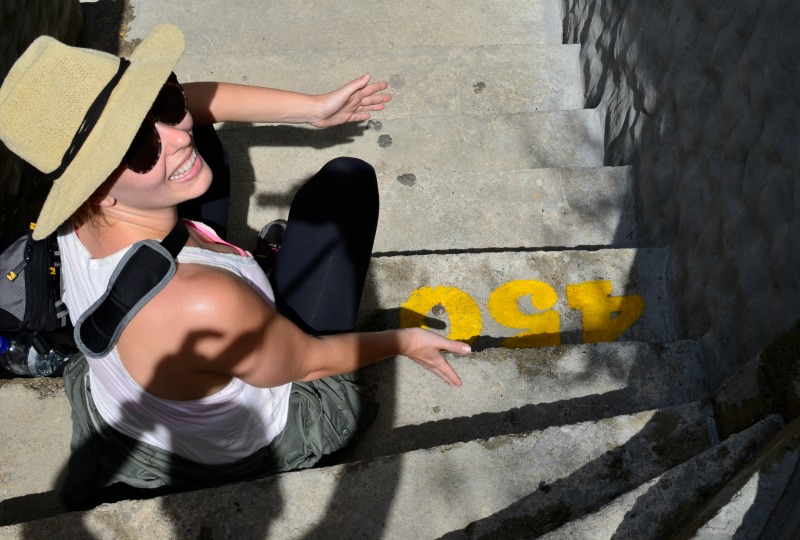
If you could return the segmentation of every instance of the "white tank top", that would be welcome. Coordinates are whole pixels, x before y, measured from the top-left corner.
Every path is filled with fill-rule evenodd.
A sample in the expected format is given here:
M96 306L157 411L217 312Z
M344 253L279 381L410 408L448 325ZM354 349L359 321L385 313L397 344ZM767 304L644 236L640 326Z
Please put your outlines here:
M87 359L90 367L90 382L93 400L102 418L113 428L126 435L197 462L207 464L229 463L250 455L269 444L283 429L287 421L289 398L291 384L270 388L257 388L235 378L219 392L197 400L175 401L160 398L149 393L133 380L121 362L115 347L107 357ZM128 248L101 259L93 259L76 234L73 224L68 223L59 230L58 240L61 252L65 292L64 299L73 322L104 293L114 269ZM217 252L186 245L177 259L182 263L205 264L226 270L238 276L255 289L270 306L274 306L273 292L268 280L252 256L241 250L244 256ZM204 233L210 240L224 243L212 230L198 223L186 222Z

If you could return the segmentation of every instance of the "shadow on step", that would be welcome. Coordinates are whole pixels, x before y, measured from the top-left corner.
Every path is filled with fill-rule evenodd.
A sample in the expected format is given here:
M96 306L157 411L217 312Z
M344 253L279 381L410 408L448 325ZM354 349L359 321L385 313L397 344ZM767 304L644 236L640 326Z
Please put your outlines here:
M491 516L475 521L464 529L446 534L443 539L509 539L538 537L597 510L618 497L654 479L629 507L625 504L593 522L608 529L594 532L598 537L618 539L641 538L664 540L676 538L675 533L692 518L699 504L725 485L737 471L755 456L765 441L776 434L783 424L782 418L775 415L715 446L710 439L701 434L703 419L689 412L691 405L657 412L644 429L632 439L566 478L545 486ZM556 531L552 538L572 537L593 529L590 521L588 528ZM614 525L620 513L625 513L619 524Z
M548 484L542 481L537 490L497 513L475 522L462 531L455 531L444 536L448 540L467 538L534 538L553 530L572 520L596 510L617 497L708 449L711 445L704 423L701 409L696 403L673 409L657 411L639 433L623 444L609 451L565 477Z
M551 403L533 404L504 411L428 422L423 424L404 426L379 433L371 433L369 441L330 457L324 465L329 465L404 453L416 450L506 435L522 434L555 426L574 424L589 421L597 421L616 416L638 412L638 408L633 405L636 388L626 388L622 390ZM381 408L385 403L381 397Z
M403 307L378 309L371 307L378 304L372 304L367 301L362 301L362 312L359 322L359 330L366 331L380 331L400 328L421 327L429 329L442 335L448 335L451 325L446 309L440 304L434 306L429 314L423 314ZM471 346L473 353L500 347L504 347L512 349L520 349L541 347L540 343L578 344L583 342L583 334L579 331L562 331L556 334L550 333L539 333L532 336L512 337L485 335L474 335L467 338L452 338L468 342Z

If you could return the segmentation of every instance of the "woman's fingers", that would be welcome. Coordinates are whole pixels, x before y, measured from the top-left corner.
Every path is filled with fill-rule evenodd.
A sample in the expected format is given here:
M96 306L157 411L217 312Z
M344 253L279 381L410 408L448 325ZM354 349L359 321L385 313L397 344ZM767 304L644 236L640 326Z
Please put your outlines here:
M444 365L433 372L437 375L452 387L462 387L462 382L459 376L446 360L442 359Z
M452 387L460 387L462 382L457 373L444 357L441 351L459 354L468 354L471 349L468 344L452 340L422 329L413 329L409 335L414 337L414 343L408 356L439 377Z

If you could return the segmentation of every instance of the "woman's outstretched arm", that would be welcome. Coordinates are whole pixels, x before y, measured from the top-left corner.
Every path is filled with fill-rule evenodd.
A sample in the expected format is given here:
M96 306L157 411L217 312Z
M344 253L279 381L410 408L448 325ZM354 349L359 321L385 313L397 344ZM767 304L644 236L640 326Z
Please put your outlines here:
M452 387L461 386L461 380L441 352L467 354L471 350L467 344L451 340L420 328L391 330L379 332L357 332L319 337L310 336L266 304L250 287L237 277L225 271L185 264L167 286L142 311L147 327L143 330L158 350L155 355L165 357L180 349L182 366L187 373L237 377L254 386L271 387L295 381L318 379L329 375L348 373L385 358L399 355L406 356L439 377ZM163 320L175 321L165 326Z
M391 98L389 94L378 93L389 87L387 82L370 83L370 75L366 74L328 93L314 95L256 86L216 82L205 82L187 83L183 85L189 101L189 108L198 126L219 122L277 123L306 123L319 127L328 127L348 122L359 122L369 119L372 111L380 111Z

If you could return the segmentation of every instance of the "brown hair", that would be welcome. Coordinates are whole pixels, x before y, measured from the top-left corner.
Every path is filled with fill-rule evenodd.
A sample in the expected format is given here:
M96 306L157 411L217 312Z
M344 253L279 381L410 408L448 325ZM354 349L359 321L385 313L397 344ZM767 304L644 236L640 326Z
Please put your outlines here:
M79 227L86 223L101 224L105 224L105 219L101 207L91 200L99 197L102 198L107 194L113 184L122 172L124 166L120 166L114 171L80 207L72 214L71 219L72 223L77 227Z
M88 222L97 223L102 219L102 212L101 207L87 200L72 214L71 221L77 228Z

